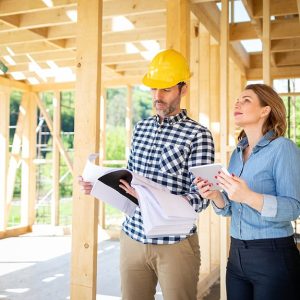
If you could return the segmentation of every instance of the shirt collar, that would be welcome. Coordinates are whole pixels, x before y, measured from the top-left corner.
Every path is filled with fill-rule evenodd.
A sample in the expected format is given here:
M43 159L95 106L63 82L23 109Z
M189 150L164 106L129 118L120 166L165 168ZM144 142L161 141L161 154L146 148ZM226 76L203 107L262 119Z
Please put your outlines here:
M253 151L253 153L257 152L262 148L268 145L271 141L271 139L270 139L274 134L275 133L271 130L270 130L263 136L255 146L252 151ZM240 140L237 146L237 149L238 151L242 151L249 145L247 136L246 136Z
M164 118L163 123L174 124L183 120L187 118L187 111L186 109L182 109L181 112L173 116L171 116ZM155 115L155 120L156 118L157 123L159 123L159 115Z

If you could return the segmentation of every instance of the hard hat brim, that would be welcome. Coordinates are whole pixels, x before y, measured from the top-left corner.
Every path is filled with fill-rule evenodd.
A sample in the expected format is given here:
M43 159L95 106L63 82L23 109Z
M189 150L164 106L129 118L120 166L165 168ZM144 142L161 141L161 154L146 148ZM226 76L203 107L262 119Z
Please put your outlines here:
M142 82L143 84L148 87L153 88L161 89L168 88L172 87L176 85L180 82L185 82L188 80L184 80L177 82L169 82L158 80L154 80L149 78L146 73L146 75L143 77Z

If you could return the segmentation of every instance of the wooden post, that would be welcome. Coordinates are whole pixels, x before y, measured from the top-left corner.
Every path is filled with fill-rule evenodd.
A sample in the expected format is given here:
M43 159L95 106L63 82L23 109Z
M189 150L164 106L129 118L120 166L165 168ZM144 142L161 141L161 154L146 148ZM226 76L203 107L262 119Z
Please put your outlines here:
M22 97L21 102L19 106L18 120L17 121L16 128L13 139L8 168L8 173L7 177L8 179L6 199L6 218L5 222L7 225L9 212L14 190L16 175L20 160L20 155L22 143L22 136L25 125L25 121L27 117L29 101L28 100L28 95L25 91Z
M105 159L106 137L106 89L102 87L101 91L100 108L100 135L99 156L99 165L103 166L103 163ZM103 201L99 201L99 224L100 228L105 229L106 225L105 203Z
M271 45L270 34L270 0L264 0L263 3L263 80L265 84L271 85L271 53L270 49Z
M36 175L35 166L33 162L35 157L36 149L36 130L37 110L36 103L30 93L24 93L23 96L27 104L26 117L24 121L24 128L22 134L22 170L21 193L21 225L26 226L32 226L34 222L35 211L36 193Z
M210 127L214 140L216 156L214 161L219 161L220 157L220 99L219 101L220 93L220 63L219 65L220 57L220 48L218 44L214 41L212 41L210 49L210 103L211 107L210 112L210 119L211 117ZM220 222L221 218L215 212L211 210L211 261L212 265L220 265Z
M53 169L52 176L52 189L53 187L51 206L51 223L54 227L59 225L60 199L59 189L60 171L60 154L59 149L57 145L54 140L55 135L57 140L60 138L61 126L61 103L60 92L56 90L54 93L53 104L53 144L52 171Z
M0 231L4 231L6 228L6 221L8 217L7 214L6 208L7 180L8 167L9 155L9 117L10 109L9 111L10 105L10 89L2 87L0 91L0 154L1 152L0 159Z
M191 22L191 32L190 30L191 39L190 68L192 75L190 82L190 90L189 94L190 104L190 110L189 114L192 119L199 121L199 105L200 107L199 101L200 97L199 80L199 75L200 71L199 66L199 21L196 19L192 19Z
M190 0L167 0L167 32L166 47L174 49L178 51L185 56L188 62L190 61ZM189 100L188 95L182 99L181 106L189 111L190 109Z
M102 12L103 0L78 0L77 5L78 18L77 25L77 36L76 41L77 45L76 58L77 73L76 86L75 121L74 162L73 208L72 225L72 249L71 272L71 300L96 300L97 261L98 207L99 201L83 194L80 190L77 180L77 176L81 174L85 165L87 158L90 153L99 151L100 105L101 90L102 24Z
M222 125L220 131L221 161L227 167L228 157L227 149L228 141L228 94L229 52L229 0L222 0L221 20L220 25L220 107L221 111L220 120ZM226 266L229 245L227 240L228 236L228 222L227 218L221 218L220 225L220 232L221 236L220 247L220 268L221 272L220 277L220 283L221 287L220 296L221 300L226 299L226 288L225 284Z
M199 64L200 68L199 77L199 92L200 96L199 107L199 120L201 124L209 128L210 126L210 35L206 28L200 23L199 26ZM199 218L198 230L199 232L199 241L201 252L201 273L203 276L203 273L208 274L211 272L211 219L210 208L209 208L202 212Z
M200 67L199 78L200 87L199 85L200 93L200 120L199 118L201 124L207 127L210 127L210 90L211 92L210 85L210 35L206 28L200 22L199 31L200 39L199 44L200 54L199 63Z
M126 132L126 159L128 159L130 152L131 143L132 133L132 118L133 116L132 109L133 111L132 86L127 85L127 92L126 111L126 122L125 126Z

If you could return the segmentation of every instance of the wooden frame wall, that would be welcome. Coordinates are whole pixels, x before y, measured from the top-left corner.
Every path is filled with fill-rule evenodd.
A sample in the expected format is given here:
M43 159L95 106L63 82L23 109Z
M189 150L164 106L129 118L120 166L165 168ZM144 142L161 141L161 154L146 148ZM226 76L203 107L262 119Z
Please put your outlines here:
M43 114L54 138L54 175L53 214L52 225L58 225L58 167L59 154L65 159L74 177L74 195L71 288L71 300L96 299L96 287L97 267L98 201L82 195L76 182L76 177L81 172L87 156L91 152L100 152L99 164L103 164L105 158L104 135L105 121L105 107L103 99L100 101L101 94L105 97L104 89L100 87L101 77L100 72L101 42L102 0L78 0L78 42L76 63L77 71L76 94L75 163L73 164L64 149L59 134L59 108L55 110L53 122L49 117L37 93L46 90L53 90L59 102L59 91L63 89L74 89L74 83L58 84L47 84L30 87L24 84L0 78L0 152L5 154L0 156L0 237L28 232L34 220L33 213L34 202L29 199L34 199L34 166L32 162L34 157L34 121L37 105ZM229 26L229 9L227 0L222 0L222 12L219 27L209 21L204 14L187 0L167 0L167 46L179 50L190 60L193 76L190 82L190 94L183 102L183 107L187 108L192 117L210 128L214 137L216 148L216 160L226 165L233 146L232 141L235 136L235 129L230 112L233 102L245 85L246 79L263 78L266 83L271 83L272 78L280 76L271 65L269 39L272 33L270 29L270 0L264 1L263 12L263 38L264 42L263 59L263 75L260 68L246 71L233 52L232 46L229 45L230 36L229 32L235 30ZM229 223L226 218L219 218L210 207L200 214L199 226L199 237L202 257L199 286L199 296L221 276L221 299L226 299L224 279L229 245L228 234ZM9 171L8 156L9 93L13 87L24 91L23 105L26 112L26 118L20 117L14 149L16 161L11 163L11 169L15 170L14 163L22 159L24 179L22 183L22 226L12 230L6 230L7 210L7 198L2 196L7 194L7 175ZM131 86L137 79L120 78L117 83L107 81L106 86L113 84L128 86L128 92L126 124L128 149L131 133ZM100 225L105 228L104 213L104 204L100 202ZM290 67L283 76L298 74L298 68ZM24 147L20 154L20 139ZM85 117L89 115L89 122L84 122ZM85 105L88 100L89 106Z

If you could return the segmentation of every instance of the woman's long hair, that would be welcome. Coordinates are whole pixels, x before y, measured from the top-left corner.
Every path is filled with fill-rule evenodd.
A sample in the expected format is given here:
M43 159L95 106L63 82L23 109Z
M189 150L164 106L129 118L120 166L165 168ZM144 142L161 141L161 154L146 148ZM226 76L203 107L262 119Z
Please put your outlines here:
M245 90L252 90L258 97L260 104L262 107L266 106L270 106L271 110L269 114L262 127L262 132L264 136L268 131L272 130L274 135L269 138L272 140L285 135L287 125L286 120L286 110L283 101L280 97L274 90L273 88L265 84L250 84L245 87ZM239 133L238 140L240 140L246 136L245 131L243 130Z

